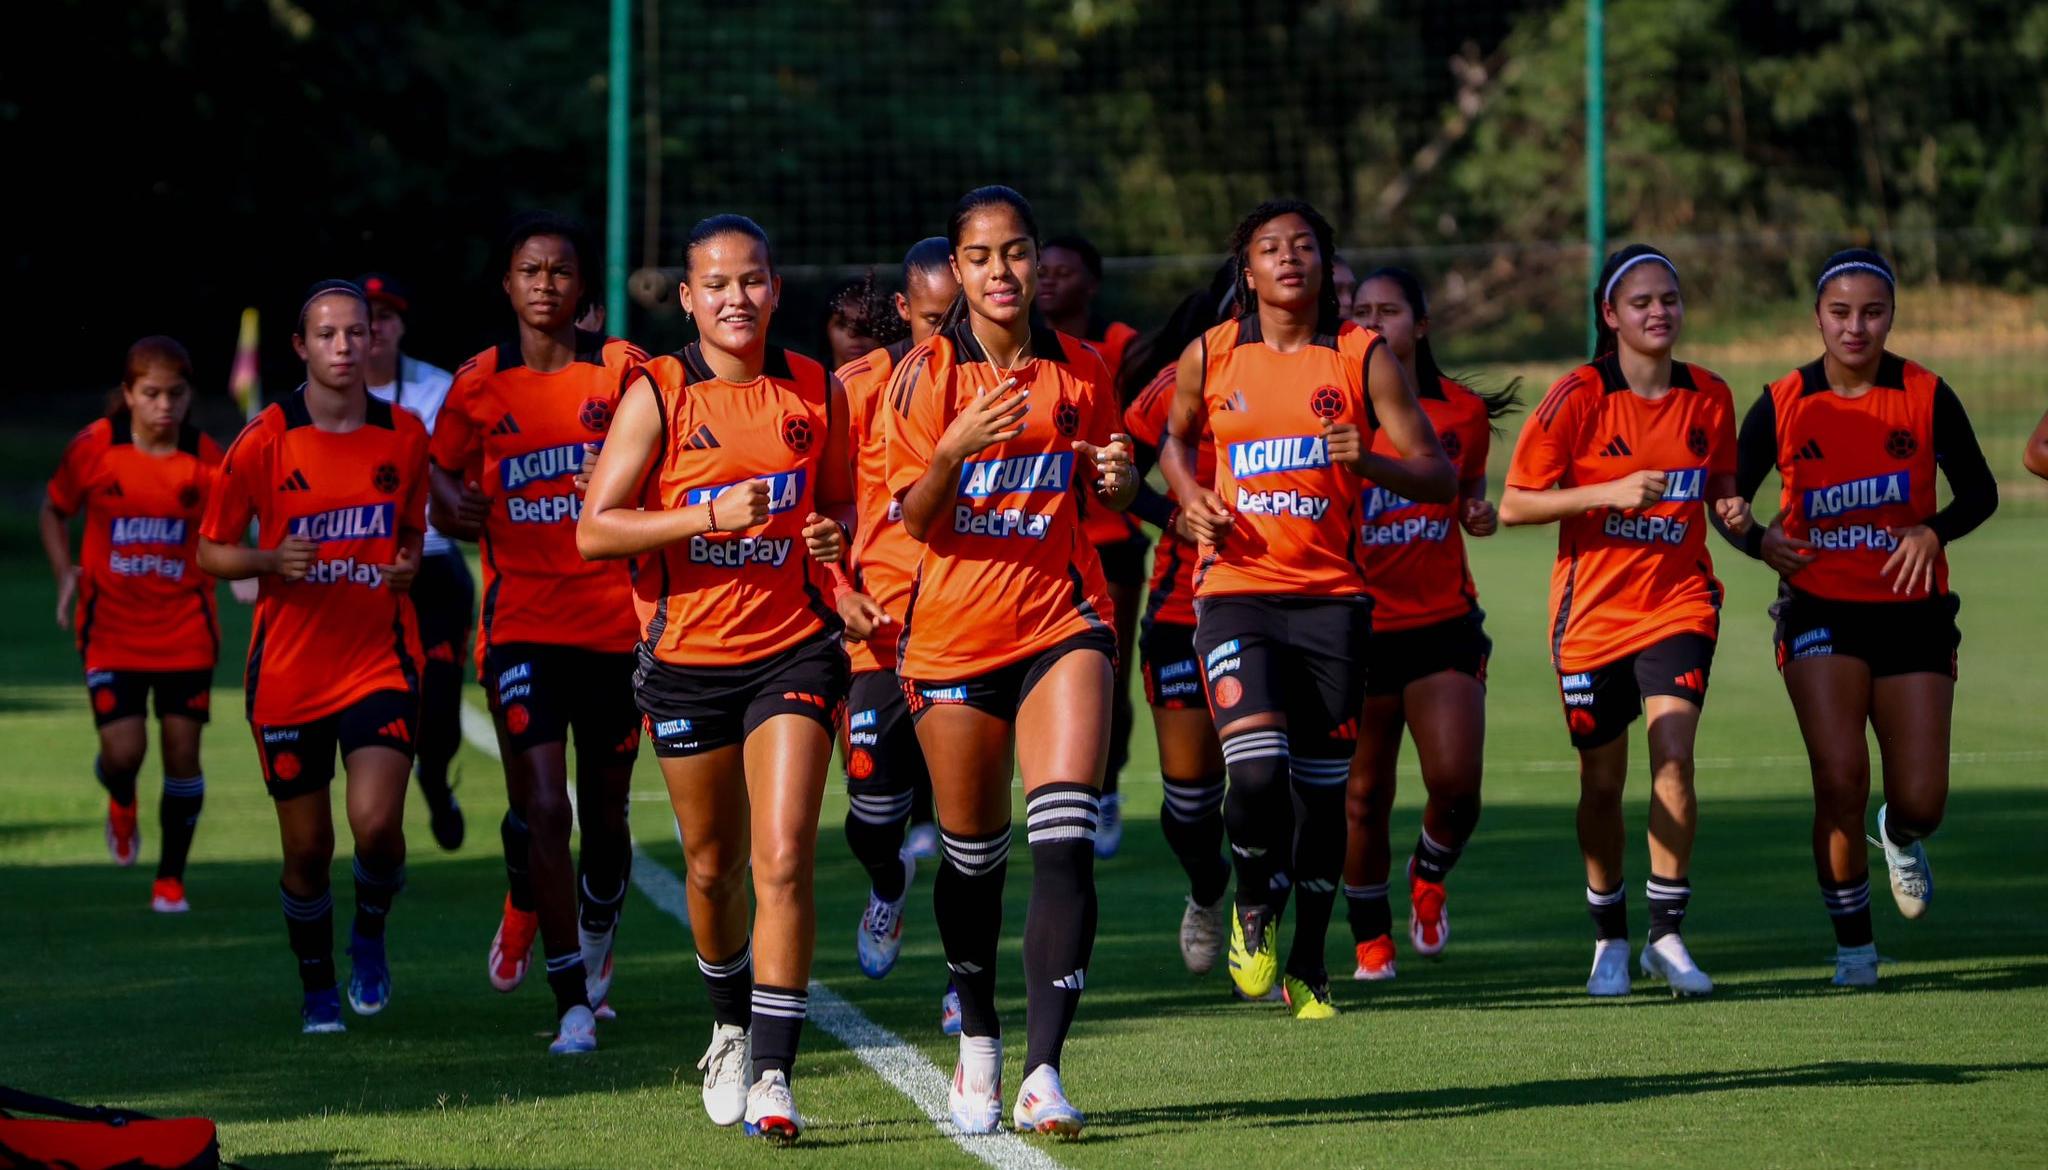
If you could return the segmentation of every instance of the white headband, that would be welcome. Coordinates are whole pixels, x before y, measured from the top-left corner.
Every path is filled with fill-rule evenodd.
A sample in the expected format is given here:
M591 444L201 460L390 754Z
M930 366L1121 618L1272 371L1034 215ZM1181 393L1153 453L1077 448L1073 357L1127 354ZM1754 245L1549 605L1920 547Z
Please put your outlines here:
M1646 262L1653 262L1661 264L1669 270L1675 280L1679 277L1675 267L1666 257L1653 253L1643 253L1631 258L1620 265L1603 289L1601 298L1603 302L1611 301L1614 289L1626 273L1639 264Z
M1896 286L1893 275L1878 265L1865 260L1853 260L1830 267L1822 273L1816 285L1816 295L1819 296L1829 282L1836 277L1852 271L1867 271L1882 278L1890 289Z

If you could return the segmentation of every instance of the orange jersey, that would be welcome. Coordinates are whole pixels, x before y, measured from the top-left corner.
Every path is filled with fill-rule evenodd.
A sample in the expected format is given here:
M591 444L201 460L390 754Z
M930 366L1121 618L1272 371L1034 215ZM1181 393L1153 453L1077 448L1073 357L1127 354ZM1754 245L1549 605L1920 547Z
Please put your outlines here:
M219 638L214 579L200 571L195 558L200 524L222 457L218 444L189 425L180 431L176 451L159 458L136 448L126 415L94 422L73 438L47 488L51 504L66 516L84 512L84 532L74 625L76 642L88 670L209 671L218 659Z
M1936 512L1935 402L1942 379L1918 364L1886 354L1869 390L1854 400L1832 393L1821 360L1784 376L1768 388L1776 413L1777 467L1782 479L1781 513L1785 534L1817 545L1810 564L1789 580L1799 591L1834 600L1896 602L1892 581L1879 572L1899 545L1891 530L1923 524ZM1946 552L1936 552L1934 594L1948 593Z
M1369 445L1376 429L1365 402L1364 378L1369 355L1382 341L1376 333L1345 321L1336 337L1320 336L1294 353L1282 353L1263 343L1256 313L1215 326L1204 334L1204 416L1217 450L1213 489L1236 517L1221 547L1203 547L1196 595L1288 594L1324 597L1361 595L1366 589L1356 553L1359 477L1329 460L1322 422L1355 424Z
M907 338L847 364L838 371L849 408L849 438L855 460L857 526L851 561L856 587L874 599L898 623L902 622L922 548L902 527L900 504L888 489L886 464L887 436L883 409L893 372L913 347ZM895 639L883 638L847 644L853 672L896 669Z
M1134 518L1109 507L1090 493L1082 493L1080 497L1083 517L1084 530L1091 543L1098 545L1120 542L1141 535ZM1105 383L1114 397L1123 359L1130 343L1139 336L1135 328L1120 322L1111 322L1104 327L1101 337L1084 339L1103 361L1107 375Z
M560 370L545 374L526 367L516 341L482 351L457 370L430 443L433 463L454 476L473 477L492 502L479 539L484 582L479 608L476 654L479 670L491 645L541 643L606 652L628 652L638 640L627 561L585 561L576 549L575 532L583 501L572 482L582 466L583 444L604 439L625 376L647 359L645 353L627 342L578 331L576 359Z
M977 452L962 465L950 504L927 531L901 643L901 674L914 679L949 680L974 677L1032 656L1084 631L1109 628L1113 616L1099 559L1081 528L1076 495L1097 490L1095 474L1071 448L1076 440L1106 445L1120 413L1100 357L1084 343L1039 324L1034 326L1030 360L1008 375L996 369L966 322L935 335L907 356L889 391L887 460L888 488L899 499L924 476L943 432L962 408L1012 375L1030 396L1020 436Z
M1193 606L1198 548L1171 532L1163 532L1153 550L1153 571L1149 582L1146 617L1149 621L1193 627L1197 621ZM1169 412L1177 382L1177 363L1168 363L1144 388L1125 412L1124 429L1137 441L1157 449L1163 446ZM1215 472L1215 451L1213 439L1205 432L1197 447L1195 477L1199 483L1212 483Z
M1463 497L1444 503L1419 503L1367 482L1362 499L1360 525L1361 558L1370 595L1374 601L1372 624L1376 631L1410 629L1454 619L1471 612L1477 605L1476 587L1471 576L1459 518ZM1435 430L1461 484L1486 474L1491 432L1485 401L1465 387L1446 377L1417 394L1419 403ZM1376 454L1397 458L1402 454L1383 431L1371 447Z
M683 666L738 666L783 652L839 622L825 595L823 570L809 557L802 534L806 517L816 509L817 486L830 428L828 375L819 362L770 346L761 376L743 384L722 380L708 367L694 342L677 354L655 358L635 373L627 388L651 387L663 420L663 441L643 489L642 507L673 510L702 505L736 484L760 478L769 484L769 513L764 523L741 532L712 532L661 549L642 558L634 577L635 603L644 639L659 660Z
M1613 662L1666 638L1685 632L1716 636L1723 588L1714 575L1705 539L1707 520L1704 501L1709 477L1735 471L1735 441L1732 398L1724 381L1701 366L1673 363L1671 391L1653 403L1630 391L1612 353L1570 373L1554 385L1522 429L1507 479L1509 487L1534 491L1611 482L1640 470L1662 470L1669 476L1663 501L1643 510L1601 509L1561 520L1551 588L1551 654L1558 671L1590 670Z
M408 597L386 588L381 567L394 562L403 531L425 532L427 431L415 415L370 397L363 425L346 433L325 432L313 424L302 391L261 411L229 448L200 535L220 544L240 544L252 519L257 522L257 548L275 549L288 534L307 537L319 547L308 575L292 583L274 575L262 576L245 676L249 718L256 724L298 724L326 717L379 690L415 690L422 657L413 607Z

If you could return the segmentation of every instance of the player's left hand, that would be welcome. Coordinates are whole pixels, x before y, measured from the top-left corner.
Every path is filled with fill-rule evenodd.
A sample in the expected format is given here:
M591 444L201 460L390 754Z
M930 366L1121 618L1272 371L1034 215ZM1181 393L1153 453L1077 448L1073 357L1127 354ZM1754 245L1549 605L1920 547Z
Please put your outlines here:
M845 636L852 641L866 641L894 621L886 610L870 597L861 592L849 592L839 598L836 608L845 626Z
M73 603L75 602L82 570L79 566L74 565L67 569L59 583L55 617L59 629L67 631L71 630L73 618Z
M1464 499L1460 520L1465 531L1475 537L1486 537L1496 533L1498 526L1498 507L1483 496L1475 496Z
M809 555L814 559L823 563L835 563L843 558L846 546L845 532L838 522L814 512L806 517L803 533Z
M410 547L400 547L393 563L379 566L379 571L385 586L394 592L407 593L416 576L419 565L419 553Z
M1322 422L1322 432L1326 445L1327 453L1331 463L1356 469L1365 452L1361 434L1357 425L1348 422L1337 423L1325 418Z
M574 491L580 495L587 493L593 471L597 463L600 448L600 444L593 442L587 442L582 445L583 453L579 470L572 480Z
M1103 497L1114 499L1136 488L1130 436L1119 433L1112 433L1109 444L1099 447L1084 441L1075 441L1072 445L1073 450L1084 459L1091 460L1098 474L1098 491Z
M1892 578L1892 592L1899 595L1914 596L1932 593L1935 579L1935 569L1942 547L1939 537L1925 524L1887 530L1899 543L1880 571L1881 576Z
M1738 496L1730 496L1713 500L1713 507L1716 514L1731 535L1739 536L1744 534L1753 526L1754 518L1749 502Z

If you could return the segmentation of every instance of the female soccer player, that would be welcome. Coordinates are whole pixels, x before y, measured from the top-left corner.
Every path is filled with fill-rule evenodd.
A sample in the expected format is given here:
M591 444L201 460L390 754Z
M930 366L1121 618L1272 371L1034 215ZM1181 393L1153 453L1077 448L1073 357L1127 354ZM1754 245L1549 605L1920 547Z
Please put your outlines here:
M1404 723L1415 743L1427 795L1422 828L1407 868L1410 898L1409 938L1418 955L1441 954L1449 936L1444 883L1479 820L1485 717L1485 672L1490 650L1462 536L1489 537L1497 528L1497 510L1485 497L1492 422L1518 404L1513 388L1482 395L1446 376L1434 357L1426 296L1418 277L1404 269L1384 266L1361 280L1352 307L1353 320L1379 334L1417 382L1420 404L1457 470L1459 494L1451 504L1419 503L1377 484L1366 487L1360 526L1361 558L1373 607L1364 704L1347 789L1348 842L1343 886L1357 956L1355 979L1378 980L1396 976L1387 888L1390 866L1389 825ZM1374 444L1380 454L1393 454L1384 432Z
M281 900L304 991L302 1021L308 1034L344 1031L336 989L329 875L335 841L328 790L339 748L346 777L346 809L355 846L356 913L351 931L349 1003L360 1016L381 1012L392 996L385 944L386 918L404 881L403 809L416 736L422 654L408 589L417 570L425 527L427 434L416 416L367 395L361 361L368 347L369 307L361 289L345 281L315 284L301 308L293 345L306 364L307 381L295 394L260 411L230 447L206 512L197 558L202 569L222 579L261 578L245 677L246 703L267 788L275 803L284 851ZM255 548L242 544L252 518L257 524Z
M2023 463L2027 470L2038 477L2048 479L2048 414L2045 414L2030 437L2023 458Z
M172 338L152 335L129 349L119 395L108 416L86 427L71 441L51 481L39 518L42 541L58 585L56 624L75 633L100 740L94 773L108 794L106 844L118 865L134 865L141 850L135 782L148 750L146 699L154 691L164 771L160 809L161 855L151 897L157 912L176 913L189 909L182 878L206 789L199 757L201 732L210 715L210 689L219 646L214 580L194 563L199 525L222 456L218 446L189 423L192 369L186 350ZM68 519L83 511L86 529L80 563L72 563Z
M586 442L602 441L624 379L647 355L625 341L579 331L572 322L586 285L579 228L552 215L524 217L506 239L502 283L517 322L516 337L475 355L456 374L431 444L433 512L444 531L479 542L486 579L475 654L502 747L511 809L528 831L523 867L516 830L507 849L511 885L487 964L492 986L510 992L525 976L537 925L559 1028L549 1051L566 1055L595 1049L595 1010L605 1004L631 852L625 810L641 732L631 693L636 633L627 565L619 561L586 562L576 550L575 525L583 503L574 486ZM574 730L577 809L571 809L567 744ZM570 865L571 822L581 828L580 858Z
M1038 256L1036 223L1023 197L1007 187L983 187L963 195L950 220L948 239L963 298L948 325L907 357L891 388L886 420L888 482L910 537L924 544L904 622L899 670L933 782L944 853L933 896L939 931L963 1010L960 1053L950 1097L952 1120L964 1133L990 1133L1001 1125L1001 1032L995 1005L995 970L1010 833L1012 750L1019 742L1033 874L1023 946L1027 988L1025 1077L1012 1116L1018 1128L1072 1136L1084 1123L1063 1092L1059 1059L1081 992L1095 932L1094 850L1114 680L1114 617L1097 555L1081 530L1077 496L1086 493L1120 512L1136 492L1126 442L1113 432L1120 412L1100 358L1084 343L1056 332L1033 310Z
M1599 324L1594 360L1558 380L1526 423L1517 444L1499 516L1507 525L1558 523L1561 529L1551 588L1551 658L1558 673L1568 732L1581 761L1578 830L1597 945L1587 991L1598 998L1629 994L1629 943L1623 872L1624 827L1621 800L1628 769L1627 728L1646 707L1653 780L1649 826L1651 927L1641 961L1643 973L1664 979L1675 995L1706 995L1713 985L1691 958L1679 933L1691 893L1687 877L1696 819L1692 752L1716 642L1722 592L1704 542L1705 500L1733 531L1749 525L1748 505L1735 495L1733 405L1726 384L1709 370L1672 359L1684 315L1677 270L1660 250L1636 243L1607 257L1593 302Z
M1837 937L1836 985L1872 986L1879 976L1869 902L1864 824L1871 779L1865 726L1874 728L1883 755L1883 801L1876 820L1895 900L1905 918L1921 917L1935 892L1923 841L1942 821L1948 789L1949 736L1959 638L1944 549L1988 519L1997 506L1997 486L1958 397L1937 374L1885 350L1895 313L1895 280L1889 263L1876 252L1853 248L1830 257L1815 284L1816 316L1825 354L1773 383L1745 417L1737 489L1748 499L1774 467L1783 479L1779 516L1765 531L1752 530L1742 546L1783 575L1775 616L1777 659L1809 752L1815 799L1812 845L1820 888ZM1951 502L1936 510L1936 469L1949 480Z
M716 215L690 232L679 293L700 337L678 354L652 359L630 379L592 479L577 538L586 558L638 557L634 590L643 637L634 682L683 836L688 870L690 925L716 1022L705 1058L704 1103L714 1122L782 1141L795 1140L802 1126L788 1084L805 1016L815 935L813 880L820 802L832 747L834 712L846 694L848 666L828 592L852 591L839 567L854 495L844 391L820 364L767 342L781 289L767 235L745 216ZM746 888L750 863L755 912L751 946Z
M886 318L875 312L868 295L873 283L871 274L865 278L849 279L834 287L827 298L824 335L827 356L835 369L857 360L874 349L878 343L875 333L877 326L886 328Z
M1278 981L1296 1019L1334 1017L1323 950L1345 851L1344 791L1364 682L1358 663L1365 650L1370 603L1355 552L1361 476L1415 500L1450 501L1458 486L1405 372L1374 333L1342 320L1327 267L1334 250L1331 226L1305 202L1278 200L1260 204L1237 226L1229 246L1238 274L1235 319L1206 331L1180 357L1161 466L1201 547L1195 636L1230 783L1224 810L1239 880L1229 949L1233 984L1248 999L1264 998ZM1275 935L1290 884L1296 893L1298 919L1282 979ZM1214 486L1198 478L1197 448L1206 432L1215 442ZM1373 432L1384 428L1400 456L1376 454Z

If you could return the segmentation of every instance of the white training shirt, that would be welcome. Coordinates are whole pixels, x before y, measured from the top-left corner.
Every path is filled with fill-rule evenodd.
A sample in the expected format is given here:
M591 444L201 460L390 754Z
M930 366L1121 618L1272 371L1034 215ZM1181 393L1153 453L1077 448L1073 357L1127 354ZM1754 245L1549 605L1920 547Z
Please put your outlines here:
M366 387L372 396L405 408L419 418L431 436L437 417L452 383L452 376L448 371L401 353L399 376L396 382ZM435 555L453 550L452 540L429 526L424 538L423 555Z

